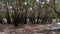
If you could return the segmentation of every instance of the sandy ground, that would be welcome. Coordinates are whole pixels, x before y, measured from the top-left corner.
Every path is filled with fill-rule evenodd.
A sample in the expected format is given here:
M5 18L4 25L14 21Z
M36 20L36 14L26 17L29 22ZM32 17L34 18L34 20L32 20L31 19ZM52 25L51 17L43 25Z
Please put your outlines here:
M52 26L52 24L46 24L44 25L36 24L26 25L28 24L22 25L17 26L19 27L14 27L14 25L10 24L5 24L7 25L0 24L0 34L43 34L38 32L44 29L48 28ZM45 33L44 32L44 34L45 34Z

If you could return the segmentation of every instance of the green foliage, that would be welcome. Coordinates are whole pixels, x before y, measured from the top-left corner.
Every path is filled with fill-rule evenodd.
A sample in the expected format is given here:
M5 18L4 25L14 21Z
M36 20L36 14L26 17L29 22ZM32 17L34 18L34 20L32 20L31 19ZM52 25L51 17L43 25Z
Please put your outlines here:
M32 2L33 3L37 1L35 0L31 0L28 2Z
M47 15L51 17L57 17L57 14L53 11L49 11Z
M43 6L43 8L48 8L49 7L48 3L45 3Z

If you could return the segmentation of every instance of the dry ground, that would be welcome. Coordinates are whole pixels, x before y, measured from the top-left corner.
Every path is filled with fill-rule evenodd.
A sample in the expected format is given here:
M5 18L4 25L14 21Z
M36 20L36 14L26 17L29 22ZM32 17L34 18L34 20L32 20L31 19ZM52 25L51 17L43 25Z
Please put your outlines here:
M37 24L33 24L27 25L29 24L21 25L17 26L19 27L14 27L14 25L10 24L5 24L7 25L0 24L0 34L43 34L38 32L44 29L48 28L52 26L52 24L47 24L43 25Z

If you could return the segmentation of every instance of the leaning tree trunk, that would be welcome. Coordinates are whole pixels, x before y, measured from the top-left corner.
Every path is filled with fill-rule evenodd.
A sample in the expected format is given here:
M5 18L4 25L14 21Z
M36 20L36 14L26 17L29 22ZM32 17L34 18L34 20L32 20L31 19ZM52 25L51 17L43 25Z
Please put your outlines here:
M9 25L11 22L9 13L8 6L8 2L7 4L8 0L5 1L6 5L6 12L7 10L6 14L7 22Z
M55 6L56 8L55 4L56 6L55 1L57 0L52 0L53 7L52 5L52 7L55 12L59 17L60 15L60 13L56 11L56 10Z

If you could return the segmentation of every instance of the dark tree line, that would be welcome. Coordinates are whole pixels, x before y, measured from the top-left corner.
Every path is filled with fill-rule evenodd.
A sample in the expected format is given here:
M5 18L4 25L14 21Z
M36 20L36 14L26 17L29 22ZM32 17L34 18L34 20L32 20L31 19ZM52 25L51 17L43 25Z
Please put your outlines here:
M29 23L31 23L31 24L47 24L47 23L51 23L52 22L52 17L49 16L47 16L47 13L48 11L47 11L49 7L51 7L55 11L56 14L60 15L60 13L59 13L56 11L56 8L55 8L55 0L53 1L53 4L54 4L53 8L52 6L49 6L49 3L46 2L46 1L44 1L45 2L45 4L42 4L42 0L40 4L36 5L36 0L33 1L31 0L30 2L29 0L16 0L14 1L15 2L9 3L9 1L8 0L5 0L5 9L6 9L5 17L7 19L7 22L8 24L14 24L16 28L16 26L18 26L18 24L28 24L28 22L27 22L28 20L27 19L29 19ZM10 17L10 12L9 12L9 8L8 7L10 4L12 8L12 13ZM32 7L32 10L30 14L27 14L28 13L28 10L30 7ZM0 21L1 23L3 23L3 17L0 17L1 20ZM32 6L29 5L29 2L31 3ZM36 17L36 13L38 13ZM24 4L24 2L27 2ZM40 6L43 5L43 7ZM44 10L45 12L42 12ZM29 15L28 17L27 15ZM11 19L13 20L11 21ZM27 4L25 5L25 4ZM37 6L35 7L35 6ZM36 8L36 7L38 7ZM36 21L38 21L36 22ZM30 11L30 10L29 10Z

